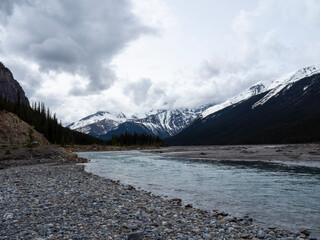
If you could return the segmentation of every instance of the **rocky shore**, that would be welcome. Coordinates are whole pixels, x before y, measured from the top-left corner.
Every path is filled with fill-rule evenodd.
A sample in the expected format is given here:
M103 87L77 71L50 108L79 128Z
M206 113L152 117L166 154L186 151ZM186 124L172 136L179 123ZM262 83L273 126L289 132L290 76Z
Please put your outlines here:
M61 147L54 145L42 145L30 148L26 148L25 146L21 145L0 145L0 169L4 169L9 167L31 165L49 163L84 163L88 161L87 159L79 157L72 152Z
M256 225L250 217L237 218L230 216L226 213L217 211L209 212L193 208L189 205L183 205L180 199L167 200L155 195L115 181L98 177L85 172L83 166L74 164L49 163L36 165L12 167L0 170L0 214L1 218L0 227L0 239L182 239L190 240L195 239L314 239L307 230L295 233L286 230L278 229L272 227L266 228Z

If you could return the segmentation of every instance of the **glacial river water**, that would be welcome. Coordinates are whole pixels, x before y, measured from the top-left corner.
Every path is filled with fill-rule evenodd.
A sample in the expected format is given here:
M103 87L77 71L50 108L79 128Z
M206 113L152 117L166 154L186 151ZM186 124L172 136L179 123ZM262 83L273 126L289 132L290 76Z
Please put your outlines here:
M261 224L267 226L275 226L297 231L303 229L310 229L314 236L320 237L320 168L278 164L270 164L262 162L203 161L166 158L154 154L137 151L124 151L120 152L89 152L77 153L81 156L93 160L85 165L86 171L104 177L119 180L124 184L128 184L167 198L181 198L184 204L191 203L196 207L208 210L218 209L239 217L248 215Z

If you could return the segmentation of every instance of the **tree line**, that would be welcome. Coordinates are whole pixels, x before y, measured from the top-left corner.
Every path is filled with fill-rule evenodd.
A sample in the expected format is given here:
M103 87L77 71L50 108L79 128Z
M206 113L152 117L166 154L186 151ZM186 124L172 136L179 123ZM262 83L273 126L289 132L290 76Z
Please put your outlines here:
M71 130L71 129L63 127L58 121L56 117L56 114L52 114L49 108L46 108L44 103L34 103L32 107L23 104L19 101L15 102L8 101L6 98L0 97L0 110L5 110L11 112L15 114L22 120L34 127L35 130L43 134L46 139L53 144L68 145L76 144L80 145L93 144L106 144L103 140L96 138L86 134Z
M134 145L145 145L149 146L154 145L163 145L163 141L158 136L154 136L142 134L122 134L119 136L113 136L112 139L107 141L79 132L70 129L62 126L61 122L59 123L55 114L51 112L49 108L46 108L44 103L33 103L32 107L22 104L18 97L18 102L12 102L0 95L0 110L5 110L14 113L22 120L34 127L35 130L43 134L48 141L54 144L59 144L63 146L70 145L88 145L92 144L125 146Z
M133 134L129 133L125 133L123 134L111 136L113 137L109 140L107 140L107 144L111 145L126 146L136 145L137 146L164 146L165 142L158 136L154 136L145 134L144 133L140 134L136 133Z

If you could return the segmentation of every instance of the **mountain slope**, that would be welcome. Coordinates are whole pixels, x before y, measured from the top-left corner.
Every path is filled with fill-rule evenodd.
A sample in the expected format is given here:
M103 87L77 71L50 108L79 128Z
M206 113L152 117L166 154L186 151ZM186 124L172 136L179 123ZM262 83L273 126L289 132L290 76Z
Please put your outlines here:
M134 131L138 133L144 133L150 135L159 136L162 138L172 136L189 124L203 111L211 105L205 105L195 108L182 108L170 110L162 110L150 111L149 113L145 114L143 118L135 115L127 117L122 113L99 112L84 118L77 122L68 125L69 128L104 139L108 139L114 134L119 135L126 132L134 133Z
M30 137L32 136L37 143L41 145L45 145L49 144L49 143L45 137L41 134L35 130L28 124L20 119L19 117L12 113L2 110L0 110L0 144L24 144L30 141Z
M82 119L77 122L72 123L66 126L69 128L77 131L95 136L106 134L108 132L115 129L118 125L127 121L129 119L122 113L113 113L106 111L100 111L96 113L88 116Z
M195 108L182 108L170 110L159 110L154 114L152 114L143 119L139 119L134 122L140 123L150 130L153 134L161 137L162 138L171 136L177 133L191 123L194 119L198 117L201 112L209 106L202 106Z
M12 74L10 70L7 68L0 62L0 97L4 98L12 102L19 102L25 105L30 106L28 98L26 96L24 91L18 82L14 79Z
M258 83L252 86L246 90L242 92L238 95L229 99L223 103L215 105L205 110L201 115L202 118L204 118L211 114L212 114L218 111L227 107L245 100L260 93L264 91L265 87L261 82Z
M138 123L130 122L126 122L121 124L116 128L117 129L112 130L105 134L99 135L99 138L104 140L108 140L112 138L112 136L127 133L133 134L135 133L139 134L154 135L153 132L152 132L142 124Z
M66 144L104 144L105 142L100 139L63 127L58 123L58 119L49 110L44 107L44 104L34 104L33 108L29 107L29 102L27 98L23 100L23 90L13 77L10 70L6 68L1 63L0 66L1 83L12 85L18 88L2 88L2 84L0 87L1 93L3 97L0 97L0 111L3 110L13 113L23 121L14 118L10 118L17 124L17 126L9 121L9 125L2 126L2 134L7 135L5 142L10 141L5 144L11 144L10 137L18 130L20 125L23 127L23 122L29 124L36 131L42 134L48 141L52 143L65 145ZM19 131L15 136L23 135L23 131ZM12 94L16 93L13 100L9 99ZM20 136L21 140L24 141L25 136ZM2 121L7 121L6 118L2 118ZM18 93L14 90L18 89Z
M320 102L320 75L316 67L311 67L299 71L295 74L285 78L275 81L263 92L246 100L222 109L204 118L198 118L188 127L175 136L167 139L167 143L173 145L225 144L249 144L272 143L295 143L320 141L320 109L318 105Z
M267 95L262 99L256 103L254 104L253 108L263 104L276 95L285 88L289 89L292 85L292 84L306 77L307 77L320 73L320 66L312 66L310 67L303 68L294 73L290 73L281 78L278 79L272 82L265 90L265 91L269 91Z

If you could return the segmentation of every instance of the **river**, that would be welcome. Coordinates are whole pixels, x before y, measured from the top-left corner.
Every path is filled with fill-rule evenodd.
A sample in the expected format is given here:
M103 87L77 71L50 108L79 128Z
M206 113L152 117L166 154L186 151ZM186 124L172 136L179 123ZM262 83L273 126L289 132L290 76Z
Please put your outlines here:
M122 183L131 185L167 198L181 198L184 204L191 203L196 207L208 210L218 209L238 217L248 215L261 225L268 226L275 226L296 231L303 229L309 229L316 236L320 237L320 168L290 165L278 163L227 161L202 161L162 157L152 153L137 151L122 151L120 152L86 152L78 153L79 156L91 159L91 162L85 164L86 171L104 177L118 180Z

